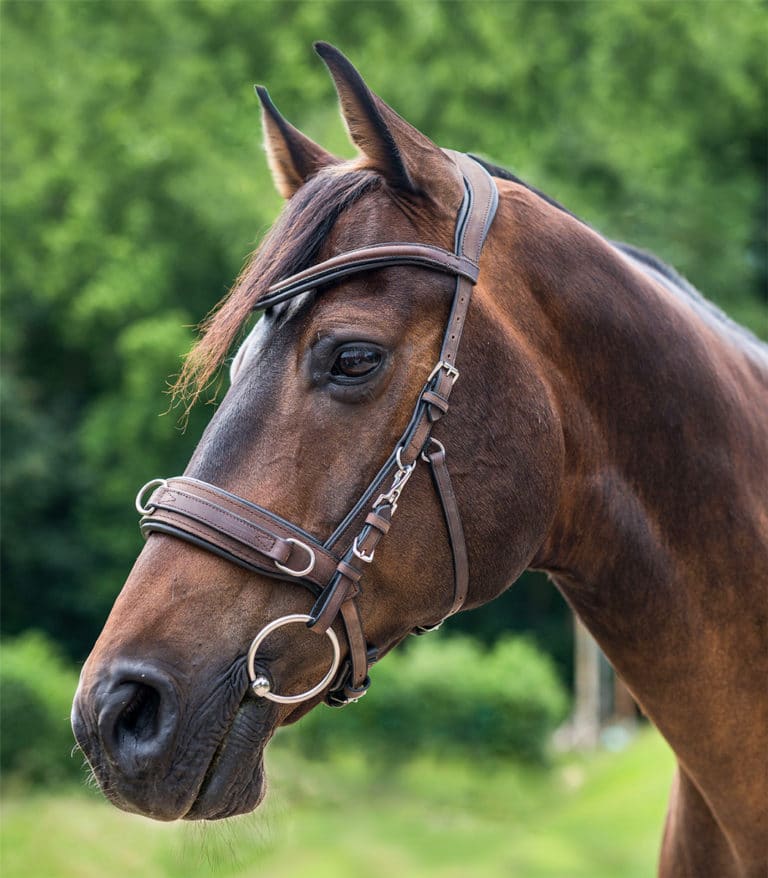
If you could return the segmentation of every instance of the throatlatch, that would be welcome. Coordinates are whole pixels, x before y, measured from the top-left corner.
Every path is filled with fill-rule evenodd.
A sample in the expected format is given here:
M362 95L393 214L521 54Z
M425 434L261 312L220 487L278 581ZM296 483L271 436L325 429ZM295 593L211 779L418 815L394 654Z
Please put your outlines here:
M428 464L443 513L454 565L454 589L450 607L434 624L417 629L415 634L434 629L463 606L468 590L468 559L461 520L447 465L445 447L431 435L434 424L448 412L450 394L459 375L456 358L473 286L478 279L480 255L497 208L498 192L492 179L482 166L464 154L446 151L463 173L465 193L458 217L453 253L431 245L408 243L383 243L340 254L271 286L253 307L260 311L307 291L332 284L354 274L396 265L410 265L457 276L454 298L439 358L420 392L410 422L387 461L334 533L323 544L299 527L257 505L210 484L184 476L150 481L137 495L136 506L142 516L140 527L145 538L154 533L168 534L199 546L253 572L304 585L318 598L310 614L292 614L270 622L255 637L246 657L253 695L292 704L315 697L330 685L325 701L333 706L342 706L363 697L370 684L368 670L377 657L377 649L366 642L357 598L365 566L374 562L377 546L390 528L400 497L420 460ZM301 695L285 696L273 692L269 678L256 667L256 655L261 642L276 628L295 622L305 622L310 629L329 637L335 652L331 669L319 683ZM349 657L342 663L339 643L331 627L340 614L346 634ZM154 489L145 504L143 498L150 488Z

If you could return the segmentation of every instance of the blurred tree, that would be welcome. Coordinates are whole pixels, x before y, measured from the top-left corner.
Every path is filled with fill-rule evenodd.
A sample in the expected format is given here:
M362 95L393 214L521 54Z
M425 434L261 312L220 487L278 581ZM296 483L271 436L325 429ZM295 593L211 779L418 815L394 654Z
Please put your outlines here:
M759 2L705 3L395 2L233 2L229 0L36 3L8 0L2 4L2 326L4 446L2 517L5 633L35 625L52 634L74 656L87 652L140 544L131 498L137 486L154 474L181 471L210 411L201 407L184 436L167 410L164 379L177 370L195 324L217 300L281 205L256 147L260 134L252 82L267 82L284 112L307 133L343 155L352 154L336 112L334 91L310 48L312 39L330 39L348 52L377 91L442 145L478 152L509 166L608 234L655 250L742 321L768 336L766 312L766 6ZM538 608L550 621L540 638L562 645L570 636L563 603L531 580L488 615L472 614L456 623L493 637L501 617L529 620Z

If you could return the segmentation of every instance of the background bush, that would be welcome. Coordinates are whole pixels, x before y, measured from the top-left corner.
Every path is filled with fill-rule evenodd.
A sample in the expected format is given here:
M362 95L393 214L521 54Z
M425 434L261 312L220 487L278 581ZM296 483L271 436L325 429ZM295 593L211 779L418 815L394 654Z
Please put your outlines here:
M502 756L528 762L543 762L551 732L565 716L567 697L549 658L524 639L505 639L488 651L470 638L431 638L390 654L372 671L373 688L361 702L341 711L319 707L279 735L279 746L299 748L306 756L325 756L343 750L363 750L369 755L402 760L423 752L480 757ZM79 676L42 634L31 632L0 643L0 768L5 776L33 784L51 784L85 778L82 755L72 752L74 744L69 719L71 703Z
M83 756L73 752L74 741L70 725L70 708L79 677L76 671L64 661L51 643L41 633L29 632L17 638L3 640L0 646L0 769L7 780L9 775L28 783L50 785L69 779L84 779Z
M536 763L545 760L550 734L565 716L567 697L549 658L523 638L506 638L488 650L469 638L431 638L399 648L371 670L372 688L361 701L342 710L316 708L295 726L283 731L279 740L289 746L299 747L304 754L321 756L344 749L403 759L423 751L433 754L452 753L476 758L500 756Z

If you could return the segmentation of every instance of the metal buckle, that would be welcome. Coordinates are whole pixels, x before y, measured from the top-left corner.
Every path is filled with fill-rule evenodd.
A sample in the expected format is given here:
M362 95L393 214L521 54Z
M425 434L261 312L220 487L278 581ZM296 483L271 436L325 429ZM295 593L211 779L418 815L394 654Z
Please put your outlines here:
M446 361L441 360L434 368L426 380L428 385L432 380L441 370L445 370L448 375L452 380L453 385L459 377L460 373L456 367Z
M142 502L144 496L148 489L167 485L167 479L157 478L147 482L139 491L136 496L135 503L135 507L139 514L143 516L151 515L152 511L155 507L149 505L145 507ZM152 493L154 494L154 489Z
M392 516L396 511L399 498L401 493L411 476L417 464L417 459L408 465L403 464L402 459L403 446L398 446L395 453L396 464L398 468L394 475L392 484L386 493L381 493L374 502L374 508L385 503L390 506ZM359 548L359 540L362 536L362 532L355 537L352 547L353 554L363 562L370 563L374 560L375 549L368 554Z
M357 703L367 692L370 686L371 680L367 675L360 688L358 688L342 685L338 688L329 692L326 701L329 707L338 708L344 707L350 704ZM346 694L348 692L354 693L350 695Z
M252 691L258 697L284 704L291 704L310 699L320 693L332 680L339 666L341 653L338 639L332 628L328 628L325 632L331 641L333 649L333 657L331 667L320 682L305 692L298 695L289 696L276 694L271 691L271 681L263 674L257 674L255 668L255 655L259 647L266 637L275 630L288 624L302 622L308 623L312 621L312 617L307 614L290 614L268 623L257 635L250 645L247 656L247 669Z
M375 549L368 554L359 548L358 541L360 538L360 534L353 539L352 552L357 558L366 563L370 563L373 561L375 553Z
M294 577L301 577L309 574L314 568L316 560L315 552L311 547L300 541L292 538L286 538L286 542L304 549L307 553L309 558L309 563L303 570L294 570L273 559L275 566L280 570Z

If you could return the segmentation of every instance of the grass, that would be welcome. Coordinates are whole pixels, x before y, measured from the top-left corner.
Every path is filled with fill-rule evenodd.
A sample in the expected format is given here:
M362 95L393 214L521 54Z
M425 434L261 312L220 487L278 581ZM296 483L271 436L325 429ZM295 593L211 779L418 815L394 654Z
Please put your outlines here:
M623 753L561 758L551 771L527 769L499 762L474 765L460 761L413 760L396 768L366 765L363 752L321 763L307 761L277 744L270 759L271 789L266 805L255 814L218 824L160 824L118 812L84 789L30 794L7 790L2 803L2 878L102 878L113 875L153 878L299 878L392 878L478 878L501 875L524 878L643 878L653 876L673 764L671 753L656 733L647 729Z

